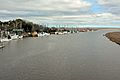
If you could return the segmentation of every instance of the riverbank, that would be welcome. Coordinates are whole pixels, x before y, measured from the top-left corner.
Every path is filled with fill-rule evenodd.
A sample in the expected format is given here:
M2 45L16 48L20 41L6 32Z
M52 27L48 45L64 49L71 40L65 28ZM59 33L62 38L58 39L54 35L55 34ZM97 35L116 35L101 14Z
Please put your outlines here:
M108 32L110 33L106 33L105 36L113 42L114 42L120 45L120 32Z

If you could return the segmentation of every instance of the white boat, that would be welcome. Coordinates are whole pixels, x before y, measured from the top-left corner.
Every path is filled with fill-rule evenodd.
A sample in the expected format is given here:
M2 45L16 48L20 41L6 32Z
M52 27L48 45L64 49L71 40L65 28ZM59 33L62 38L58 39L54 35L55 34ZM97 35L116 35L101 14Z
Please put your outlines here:
M44 36L49 36L51 34L47 33L44 33Z
M12 39L4 38L2 39L0 39L0 42L7 42L11 40Z
M39 32L38 37L49 36L51 34L47 33L40 33Z
M3 44L4 41L8 41L8 39L4 39L2 38L2 33L0 32L1 35L0 35L0 49L3 48L6 46ZM1 30L0 30L1 31Z
M44 36L41 32L40 34L39 32L38 37L43 37Z
M19 36L15 34L16 35L11 35L11 39L14 40L19 39Z
M0 49L5 47L5 45L0 45Z
M63 35L65 33L61 32L55 32L55 34L59 35Z
M20 39L24 38L23 37L22 35L17 37Z
M69 32L65 31L64 30L63 34L67 34Z

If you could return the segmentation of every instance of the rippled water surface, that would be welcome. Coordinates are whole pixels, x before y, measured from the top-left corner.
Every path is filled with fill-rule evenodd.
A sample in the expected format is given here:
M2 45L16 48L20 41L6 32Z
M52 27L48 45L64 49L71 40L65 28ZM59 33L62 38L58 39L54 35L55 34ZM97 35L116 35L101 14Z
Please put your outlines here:
M110 30L104 30L100 31L92 32L63 35L52 35L48 37L32 38L26 38L22 40L12 41L8 43L7 44L5 48L0 50L0 80L120 80L120 46L110 41L104 36L102 35L106 33L106 32L110 32Z

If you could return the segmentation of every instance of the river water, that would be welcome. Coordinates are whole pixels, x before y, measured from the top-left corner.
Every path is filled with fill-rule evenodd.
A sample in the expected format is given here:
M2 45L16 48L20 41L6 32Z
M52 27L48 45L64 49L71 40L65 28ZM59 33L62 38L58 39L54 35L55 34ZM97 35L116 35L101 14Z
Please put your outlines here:
M8 43L7 43L5 48L0 50L0 80L120 80L120 47L119 45L112 42L104 36L102 35L106 33L106 32L110 32L113 30L103 30L94 32L79 33L64 35L52 35L48 37L30 38L26 38L22 40L12 41Z

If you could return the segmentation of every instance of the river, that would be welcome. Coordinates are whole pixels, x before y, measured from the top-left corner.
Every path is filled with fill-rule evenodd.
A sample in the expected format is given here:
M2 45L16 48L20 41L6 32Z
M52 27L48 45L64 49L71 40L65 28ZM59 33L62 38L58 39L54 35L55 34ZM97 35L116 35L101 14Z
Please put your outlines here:
M7 43L5 48L0 50L0 80L120 80L120 47L119 45L112 42L104 36L102 35L113 30L101 30L101 31L81 33L70 34L66 35L52 35L48 37L30 38L26 38L21 40L17 40L11 41Z

